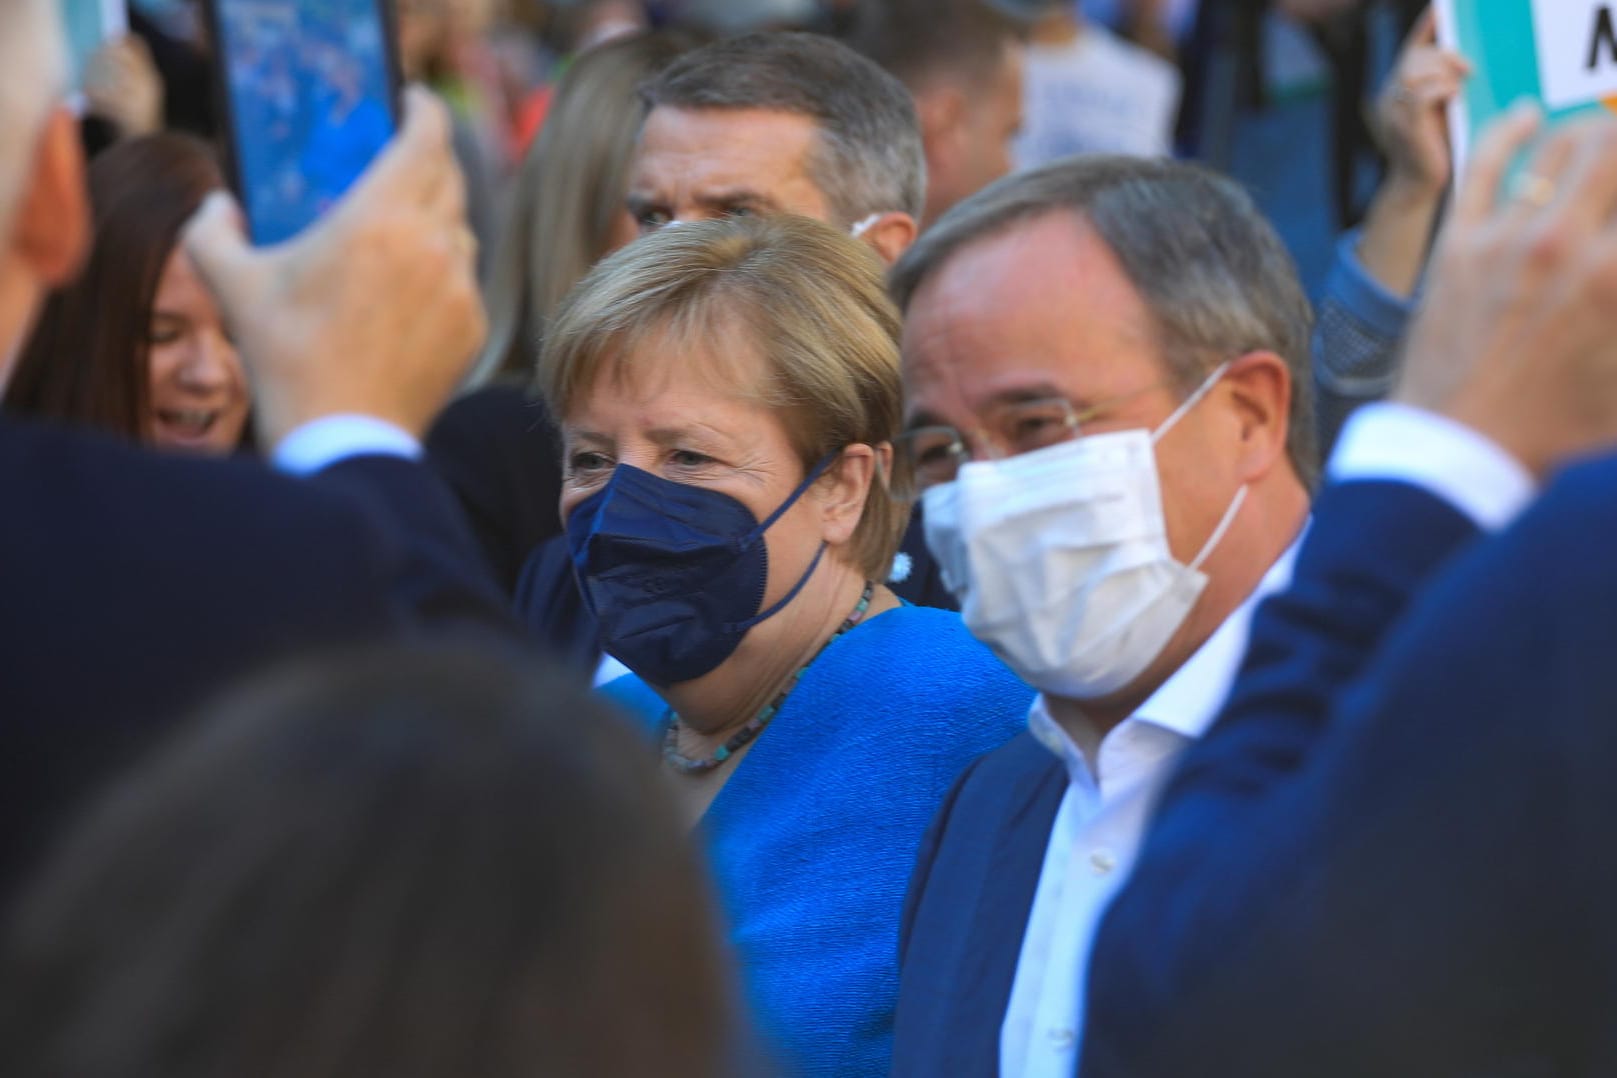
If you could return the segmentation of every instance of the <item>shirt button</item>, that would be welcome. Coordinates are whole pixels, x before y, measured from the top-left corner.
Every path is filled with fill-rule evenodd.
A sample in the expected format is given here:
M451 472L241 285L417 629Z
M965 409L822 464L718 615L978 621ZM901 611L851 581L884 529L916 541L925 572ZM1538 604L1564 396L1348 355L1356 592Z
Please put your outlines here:
M1048 1034L1053 1048L1059 1050L1068 1050L1074 1047L1076 1038L1075 1031L1069 1028L1049 1029Z
M1098 875L1107 875L1116 868L1116 857L1109 849L1101 848L1093 851L1089 859L1093 872Z

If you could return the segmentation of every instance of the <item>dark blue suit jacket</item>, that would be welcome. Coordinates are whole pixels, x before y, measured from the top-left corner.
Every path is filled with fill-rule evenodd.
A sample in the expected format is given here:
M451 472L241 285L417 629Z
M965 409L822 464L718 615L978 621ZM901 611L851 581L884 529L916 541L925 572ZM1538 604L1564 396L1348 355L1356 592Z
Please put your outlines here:
M1568 470L1508 532L1477 543L1420 587L1456 531L1434 504L1317 521L1292 591L1260 611L1247 664L1228 709L1172 782L1132 879L1105 919L1091 963L1085 1077L1176 1075L1612 1075L1617 1065L1617 725L1617 456Z
M285 478L251 462L190 460L151 454L81 433L0 420L0 892L89 789L168 730L176 719L228 681L261 664L311 649L413 632L422 627L508 631L503 604L449 495L423 467L397 458L352 458L305 482Z
M956 782L925 836L908 892L900 928L900 986L895 1023L893 1076L992 1075L998 1072L1000 1032L1053 821L1069 782L1062 762L1025 731L1006 744L973 762Z
M961 777L922 848L905 916L894 1075L992 1075L998 1072L1000 1032L1053 821L1068 783L1062 763L1027 733L977 762ZM1367 591L1373 604L1359 612L1367 625L1400 606L1424 572L1475 532L1463 517L1415 490L1390 484L1358 484L1329 491L1316 508L1315 530L1349 539L1337 525L1358 521L1374 526L1377 513L1412 514L1425 530L1426 542L1402 545L1390 559L1374 547L1352 541L1323 548L1327 556L1370 560L1377 586ZM1286 675L1321 687L1320 671L1287 668ZM1365 581L1332 577L1332 587L1355 592ZM1313 542L1317 564L1321 545Z

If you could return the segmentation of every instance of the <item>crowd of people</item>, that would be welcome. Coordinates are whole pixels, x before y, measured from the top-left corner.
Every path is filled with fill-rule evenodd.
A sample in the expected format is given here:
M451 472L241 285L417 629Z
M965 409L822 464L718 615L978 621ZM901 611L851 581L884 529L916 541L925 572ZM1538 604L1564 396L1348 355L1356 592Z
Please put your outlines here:
M1457 174L1444 117L1471 67L1438 45L1431 14L1401 0L682 0L398 0L393 47L406 78L395 133L316 223L278 243L253 242L219 161L222 114L206 93L210 46L188 0L132 0L131 30L89 63L73 110L55 0L0 4L0 888L0 1072L21 1077L698 1076L1606 1075L1617 1069L1607 855L1617 578L1601 553L1617 532L1617 120L1552 127L1521 105L1484 133ZM327 47L328 100L343 99L346 56Z

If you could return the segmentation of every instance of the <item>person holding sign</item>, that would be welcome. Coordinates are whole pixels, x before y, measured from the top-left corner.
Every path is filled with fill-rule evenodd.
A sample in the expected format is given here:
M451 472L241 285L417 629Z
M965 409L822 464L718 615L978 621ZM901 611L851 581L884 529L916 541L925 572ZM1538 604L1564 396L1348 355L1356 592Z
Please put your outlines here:
M1513 112L1481 141L1437 252L1396 402L1361 411L1343 435L1379 445L1380 467L1334 478L1319 498L1291 589L1258 612L1244 669L1222 714L1165 791L1139 864L1102 924L1091 962L1084 1078L1220 1075L1609 1075L1617 1072L1611 1016L1617 1007L1617 849L1610 840L1617 804L1610 766L1617 753L1616 649L1617 424L1617 122L1605 117L1556 130L1528 165L1529 183L1507 183L1508 167L1539 124L1531 107Z
M1463 168L1469 142L1517 101L1526 98L1540 103L1551 127L1575 119L1617 112L1617 4L1610 0L1435 0L1439 36L1445 46L1463 55L1478 68L1450 113L1458 160Z
M1399 343L1406 328L1440 208L1452 174L1452 158L1444 113L1461 89L1471 67L1461 57L1438 46L1430 12L1417 21L1376 101L1371 119L1375 137L1387 161L1386 172L1367 211L1363 225L1342 236L1328 283L1320 298L1313 350L1315 387L1321 447L1328 450L1353 408L1386 397L1392 390L1398 374Z

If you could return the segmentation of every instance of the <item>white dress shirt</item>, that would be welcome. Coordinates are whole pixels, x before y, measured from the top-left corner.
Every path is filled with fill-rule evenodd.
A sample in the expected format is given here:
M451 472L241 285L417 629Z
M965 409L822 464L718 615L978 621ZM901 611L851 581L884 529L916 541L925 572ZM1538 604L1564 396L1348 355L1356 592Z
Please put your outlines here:
M1054 821L1001 1030L1000 1061L1004 1078L1071 1078L1079 1056L1088 958L1094 932L1106 905L1131 870L1156 793L1171 772L1177 753L1209 726L1225 700L1245 651L1251 618L1257 603L1289 583L1297 548L1295 544L1273 565L1252 594L1185 663L1135 713L1101 739L1093 762L1051 717L1043 695L1035 700L1029 719L1030 731L1065 764L1070 782ZM1507 525L1534 496L1533 478L1508 454L1470 429L1422 410L1391 403L1361 408L1345 426L1328 469L1334 481L1389 479L1420 485L1491 530Z
M1001 1074L1008 1076L1072 1076L1077 1058L1087 961L1093 933L1107 901L1130 871L1157 789L1180 751L1210 725L1233 682L1246 647L1249 624L1257 602L1288 584L1297 548L1294 544L1270 569L1253 593L1134 714L1104 735L1093 764L1050 715L1043 694L1035 700L1029 719L1031 733L1064 762L1070 782L1055 818L1024 938L1001 1035Z

